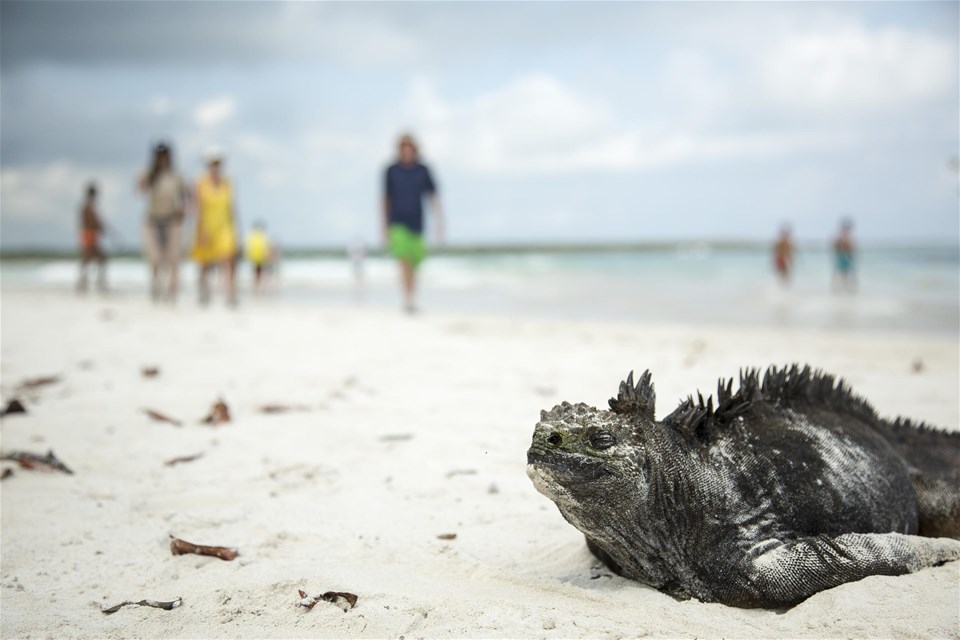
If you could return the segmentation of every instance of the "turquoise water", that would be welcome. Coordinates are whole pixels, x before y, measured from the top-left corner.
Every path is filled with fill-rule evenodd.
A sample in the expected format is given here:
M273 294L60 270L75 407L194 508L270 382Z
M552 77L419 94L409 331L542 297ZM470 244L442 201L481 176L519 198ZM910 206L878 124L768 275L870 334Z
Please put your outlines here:
M607 320L889 330L957 335L960 330L960 251L956 248L864 249L857 259L858 292L853 295L832 292L830 254L824 250L800 251L790 287L781 287L772 273L768 251L757 249L716 249L694 245L669 250L560 253L504 253L430 257L422 271L421 307L426 311L522 315ZM395 265L385 258L368 258L364 264L364 286L358 294L351 265L343 258L295 258L282 261L275 290L265 300L275 298L307 304L359 304L392 307L398 305ZM3 287L71 291L76 275L76 263L69 260L3 262L0 275ZM138 259L115 259L110 268L110 285L117 296L146 295L147 269ZM194 267L184 266L185 298L193 297ZM250 282L247 268L241 270L242 282Z

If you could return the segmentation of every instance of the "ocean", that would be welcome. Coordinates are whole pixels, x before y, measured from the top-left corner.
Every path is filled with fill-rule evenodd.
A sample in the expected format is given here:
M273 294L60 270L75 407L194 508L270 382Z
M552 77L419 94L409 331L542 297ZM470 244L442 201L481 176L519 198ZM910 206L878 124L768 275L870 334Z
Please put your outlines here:
M541 252L486 251L482 253L431 256L422 267L420 306L423 312L537 316L574 319L891 331L956 335L960 332L960 250L956 247L896 248L865 248L857 254L858 292L852 295L831 291L831 255L824 249L808 249L798 252L792 283L783 288L772 272L769 250L761 248L722 248L694 244L641 250ZM268 304L273 298L309 305L361 305L399 308L396 266L386 257L368 257L363 264L363 285L358 290L352 265L346 258L300 256L282 259L272 291L253 302L248 290L252 276L248 264L240 269L242 301ZM77 276L77 262L66 259L19 259L0 262L0 284L5 288L38 289L71 293ZM110 263L108 277L114 297L146 295L147 267L137 258L117 258ZM190 304L195 297L196 268L186 264L181 273L184 288L182 304Z

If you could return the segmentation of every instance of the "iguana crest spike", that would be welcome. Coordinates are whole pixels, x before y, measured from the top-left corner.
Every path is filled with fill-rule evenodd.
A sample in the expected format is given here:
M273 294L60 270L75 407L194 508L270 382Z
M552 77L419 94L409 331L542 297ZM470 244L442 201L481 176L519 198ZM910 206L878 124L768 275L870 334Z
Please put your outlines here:
M640 377L638 381L634 386L632 370L628 375L626 380L620 384L617 398L610 398L609 405L612 411L621 414L638 414L653 421L655 413L655 391L651 380L652 376L648 369Z

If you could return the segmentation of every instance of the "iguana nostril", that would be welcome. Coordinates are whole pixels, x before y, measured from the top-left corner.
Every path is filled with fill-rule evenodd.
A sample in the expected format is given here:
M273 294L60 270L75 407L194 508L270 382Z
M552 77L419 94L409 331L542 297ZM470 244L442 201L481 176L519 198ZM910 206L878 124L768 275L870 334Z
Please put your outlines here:
M562 438L559 433L554 432L546 439L547 443L553 446L557 446L561 444Z

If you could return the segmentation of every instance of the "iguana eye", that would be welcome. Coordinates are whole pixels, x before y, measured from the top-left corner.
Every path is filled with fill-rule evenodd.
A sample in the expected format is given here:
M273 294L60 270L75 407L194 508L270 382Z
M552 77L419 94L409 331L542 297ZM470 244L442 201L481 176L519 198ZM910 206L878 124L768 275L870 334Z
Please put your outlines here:
M616 441L612 434L604 431L597 431L589 434L589 440L591 447L597 450L607 449L615 445Z

